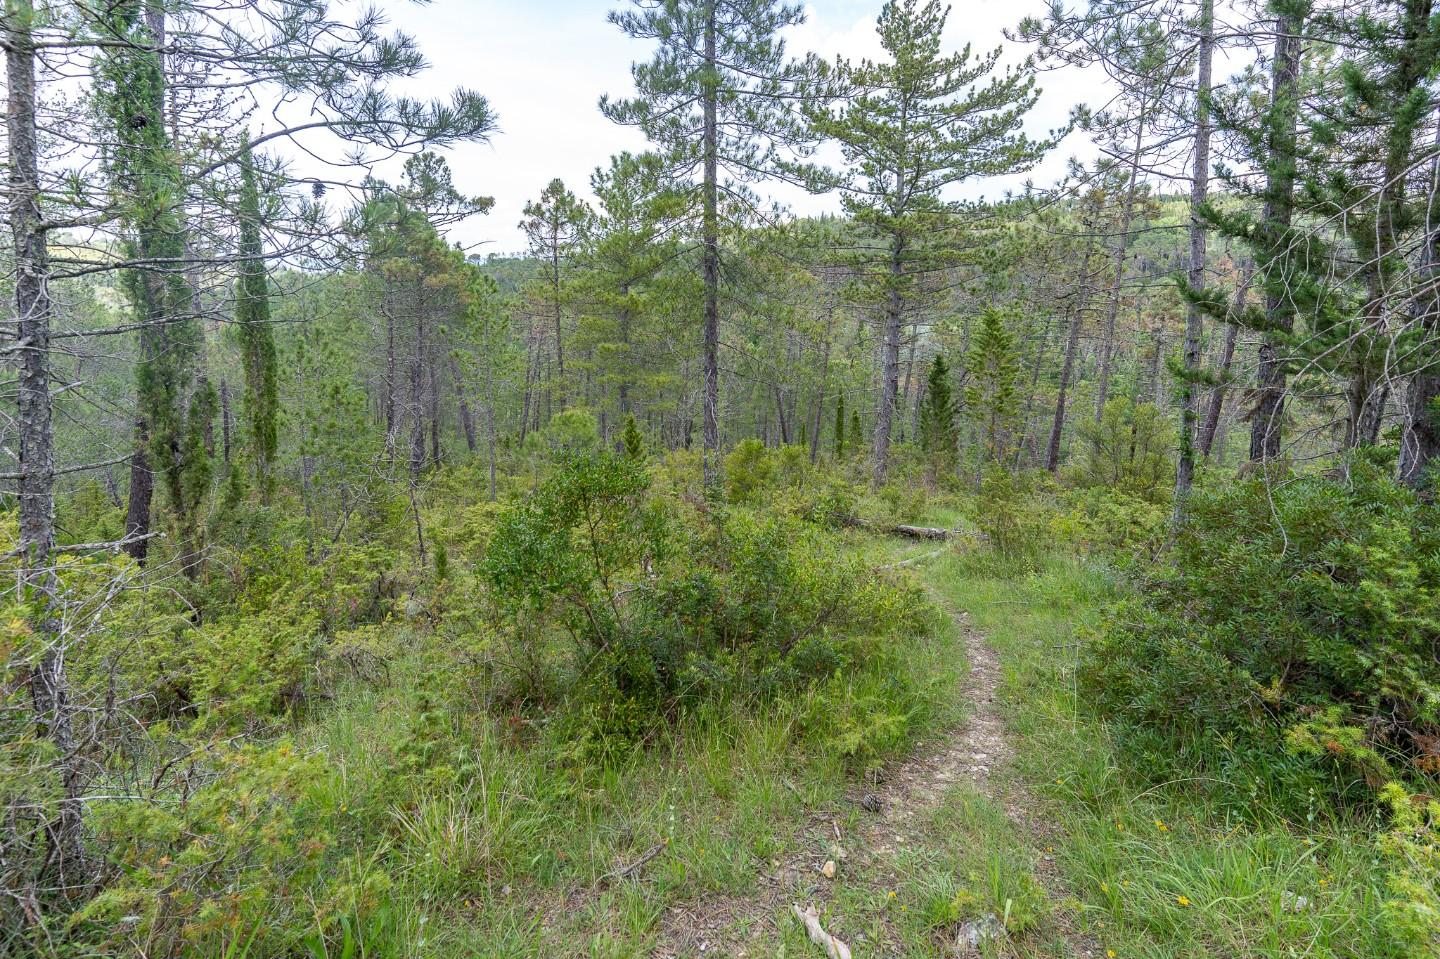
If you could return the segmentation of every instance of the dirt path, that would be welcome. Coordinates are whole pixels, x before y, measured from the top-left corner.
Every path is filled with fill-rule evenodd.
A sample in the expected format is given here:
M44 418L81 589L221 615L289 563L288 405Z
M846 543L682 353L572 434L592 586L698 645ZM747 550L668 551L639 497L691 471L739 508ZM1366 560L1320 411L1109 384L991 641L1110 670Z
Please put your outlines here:
M669 908L663 917L655 956L667 959L702 956L762 956L763 935L776 921L787 922L786 913L791 902L825 904L832 899L833 884L820 873L824 859L840 855L848 879L880 889L894 888L893 862L899 847L923 842L929 815L940 806L948 790L965 782L1001 807L1032 849L1046 848L1046 829L1033 816L1034 805L1021 783L993 775L1014 757L997 697L1004 676L998 655L970 626L966 615L941 601L954 620L969 665L961 694L971 706L967 720L941 743L919 748L915 756L886 772L881 782L848 797L866 811L849 836L840 829L841 815L816 812L804 829L811 849L784 862L774 862L754 895L697 901ZM1068 905L1070 898L1051 856L1039 854L1034 873L1053 908L1051 924L1065 956L1080 959L1104 955L1096 943L1075 930ZM897 940L887 934L883 942L850 941L855 958L896 955Z

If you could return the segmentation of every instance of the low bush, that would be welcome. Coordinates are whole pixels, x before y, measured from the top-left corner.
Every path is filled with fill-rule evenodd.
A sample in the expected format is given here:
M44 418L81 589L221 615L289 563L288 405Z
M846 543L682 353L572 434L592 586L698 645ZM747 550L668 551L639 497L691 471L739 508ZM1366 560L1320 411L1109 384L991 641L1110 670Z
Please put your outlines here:
M1433 851L1440 846L1435 803L1409 795L1433 793L1440 756L1440 535L1436 507L1394 483L1383 466L1358 458L1344 476L1255 476L1222 489L1195 493L1170 557L1135 598L1114 608L1096 639L1085 648L1080 673L1081 690L1114 725L1119 743L1157 778L1197 775L1246 815L1268 808L1303 821L1348 810L1387 816L1393 825L1377 841L1390 875L1387 917L1394 937L1415 947L1414 955L1434 955L1440 947L1440 914L1433 908L1440 868Z
M912 589L881 578L842 553L815 526L782 512L729 509L688 518L647 495L648 475L628 457L599 453L570 458L528 500L515 504L502 517L481 568L507 618L515 643L535 643L538 624L549 622L577 640L570 713L560 722L565 735L586 757L617 757L680 709L705 700L770 697L835 675L860 671L880 654L878 637L896 630L928 628L921 599ZM826 515L840 507L818 506Z
M1087 656L1082 678L1100 706L1126 726L1192 745L1218 744L1237 749L1260 748L1300 755L1328 774L1336 794L1353 795L1357 785L1376 787L1394 776L1429 777L1440 754L1440 601L1440 532L1434 508L1393 483L1378 468L1356 461L1344 483L1324 477L1253 478L1218 491L1196 494L1170 559L1135 601L1118 608Z

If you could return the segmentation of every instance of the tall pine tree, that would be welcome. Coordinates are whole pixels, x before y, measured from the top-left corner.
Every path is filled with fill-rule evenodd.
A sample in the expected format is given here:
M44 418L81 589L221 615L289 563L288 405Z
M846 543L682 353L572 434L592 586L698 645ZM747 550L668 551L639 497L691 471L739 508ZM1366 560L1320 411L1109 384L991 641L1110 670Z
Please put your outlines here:
M139 0L124 0L109 7L104 29L126 42L108 48L98 68L96 100L108 125L110 139L106 144L106 167L126 237L126 257L136 265L126 270L123 282L139 328L140 360L137 366L137 432L126 527L129 554L143 562L148 550L153 477L160 477L177 528L183 569L192 576L198 569L199 507L209 488L211 465L203 440L217 401L211 388L196 373L203 356L203 334L195 312L194 295L183 270L186 254L182 174L165 122L165 80L158 37Z
M277 449L277 358L271 323L270 295L261 232L262 219L260 193L252 154L248 146L240 159L239 237L240 269L235 314L237 337L240 344L245 385L243 405L251 457L262 498L268 499L273 483L273 470Z
M882 310L882 373L873 442L873 480L878 486L886 477L896 413L903 328L927 302L920 284L926 276L954 263L954 248L934 241L964 205L941 196L947 189L974 177L1019 172L1033 167L1053 143L1029 139L1020 128L1038 95L1030 65L996 75L1000 49L973 58L969 47L945 56L940 48L948 11L938 0L888 0L878 18L877 29L887 60L837 63L836 83L849 94L838 108L812 106L809 112L816 133L838 141L850 169L843 178L843 206L872 243L865 251L865 271L879 278L871 291Z
M785 176L791 168L786 149L804 149L807 135L793 102L812 94L820 66L814 61L798 62L788 59L780 31L804 22L803 8L773 0L634 0L633 10L611 12L609 19L629 36L657 43L654 59L631 67L638 96L628 100L601 99L600 108L613 121L640 128L656 146L673 178L689 181L699 169L701 268L704 290L703 321L703 467L706 489L716 489L720 479L719 370L722 195L741 198L740 209L747 207L743 184L772 176Z

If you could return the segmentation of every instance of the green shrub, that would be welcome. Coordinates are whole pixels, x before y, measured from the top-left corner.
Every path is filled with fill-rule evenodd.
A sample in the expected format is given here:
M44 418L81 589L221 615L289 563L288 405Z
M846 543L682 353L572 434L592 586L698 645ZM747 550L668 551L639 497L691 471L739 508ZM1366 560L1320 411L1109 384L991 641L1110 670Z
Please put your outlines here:
M516 647L543 646L547 622L582 641L571 671L576 685L562 698L568 707L557 728L576 756L613 763L681 709L708 700L765 699L860 668L875 658L879 644L867 638L900 628L925 629L919 594L896 583L881 580L856 559L842 554L822 531L784 511L720 509L687 521L647 494L648 475L628 457L604 453L569 460L528 499L503 513L480 568L506 618ZM756 446L743 446L729 478L753 474ZM833 502L814 508L826 514L841 508Z
M770 451L759 439L748 438L739 442L726 458L724 471L727 496L730 502L739 503L749 502L773 481L776 471L776 464Z
M1063 498L1062 511L1052 521L1052 529L1063 540L1086 552L1107 555L1151 557L1165 544L1171 513L1168 506L1123 490L1094 486L1071 491Z
M1363 801L1393 775L1427 778L1433 771L1440 720L1440 533L1433 508L1398 486L1374 465L1357 460L1344 483L1320 476L1249 479L1221 490L1195 493L1169 562L1146 586L1141 597L1114 610L1100 636L1086 651L1080 680L1099 707L1119 722L1122 737L1160 757L1174 752L1289 777L1297 785Z

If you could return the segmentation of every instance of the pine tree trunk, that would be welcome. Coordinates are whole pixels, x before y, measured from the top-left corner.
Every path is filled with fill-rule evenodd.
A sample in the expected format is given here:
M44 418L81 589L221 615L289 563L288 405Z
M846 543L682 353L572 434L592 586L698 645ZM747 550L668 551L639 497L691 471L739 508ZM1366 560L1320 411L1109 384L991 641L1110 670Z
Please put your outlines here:
M1094 418L1097 425L1101 420L1105 404L1108 400L1114 355L1115 335L1131 229L1137 198L1138 174L1147 114L1146 105L1142 104L1137 120L1135 143L1130 160L1130 171L1112 261L1113 274L1101 348L1099 378Z
M1422 338L1409 364L1415 368L1407 383L1403 401L1404 421L1399 463L1399 480L1415 489L1428 486L1427 470L1440 453L1440 223L1434 220L1435 199L1440 190L1440 157L1432 162L1430 174L1430 201L1425 206L1427 213L1424 245L1420 253L1417 271L1420 290L1412 304L1412 313ZM1436 139L1440 144L1440 124L1437 124Z
M395 319L386 294L382 299L382 312L385 318L386 336L386 360L384 382L383 408L385 432L385 446L387 462L393 464L398 426L397 422L398 366Z
M898 233L892 239L889 269L890 281L885 304L882 339L881 378L874 435L873 469L872 480L875 487L881 487L886 479L899 382L901 325L903 305L899 284L903 275L904 261L904 240Z
M1238 326L1231 322L1227 327L1219 369L1219 381L1212 393L1204 421L1199 431L1196 444L1198 455L1208 461L1219 425L1238 337ZM1236 316L1243 310L1252 276L1254 271L1248 267L1242 274L1233 303L1232 311Z
M918 399L912 407L912 392L915 387L915 365L918 337L918 331L912 327L909 338L905 373L903 381L903 401L899 405L899 409L909 412L913 411L910 433L912 441L918 431ZM902 429L901 442L904 438Z
M1290 228L1293 214L1298 85L1301 50L1299 16L1285 12L1277 20L1272 72L1272 108L1281 111L1270 136L1266 191L1267 198L1260 228L1275 238ZM1253 413L1250 452L1250 460L1265 462L1277 458L1280 454L1287 379L1285 364L1274 339L1268 334L1262 343L1257 374L1257 399ZM1270 328L1287 333L1293 329L1294 311L1281 292L1274 288L1274 277L1267 277L1271 291L1267 294L1266 312Z
M488 497L491 502L495 501L497 494L496 463L496 395L493 364L493 358L486 363L486 381L487 401L486 405L487 433Z
M835 311L833 305L828 309L825 337L822 356L821 377L813 412L809 459L812 465L818 462L818 458L821 439L824 402L828 381Z
M719 317L718 294L719 276L718 223L718 164L717 89L707 84L702 94L703 104L703 244L702 267L704 290L703 347L703 480L706 489L717 489L720 479L720 445L718 415L719 372L718 367ZM704 59L713 72L716 65L717 50L716 0L708 0L704 33Z
M230 398L227 381L222 377L219 393L221 412L222 449L223 462L228 466L231 460L232 448L232 413L230 403Z
M559 228L557 223L551 244L552 260L553 328L555 339L556 377L557 409L564 410L567 404L565 377L562 323L560 254L559 239Z
M1050 331L1053 324L1053 316L1047 312L1044 325L1041 332L1032 369L1032 375L1021 420L1021 434L1016 445L1015 468L1021 468L1027 444L1033 452L1035 444L1029 441L1031 434L1031 423L1035 398L1038 391L1038 383L1048 351Z
M520 444L523 444L528 432L531 413L533 380L533 357L535 350L532 322L527 329L526 344L525 384L523 392L523 396L519 435Z
M627 306L620 309L618 320L618 330L621 344L620 369L618 381L618 405L622 420L632 412L630 404L630 388L631 362L630 343L632 319L630 308ZM628 301L630 288L628 283L621 283L620 290L622 301Z
M780 439L782 445L789 445L791 441L790 427L786 407L784 391L778 384L772 384L773 395L776 402L777 416Z
M28 0L10 0L1 29L6 61L9 218L14 259L15 335L19 351L16 388L19 441L19 548L21 593L31 592L31 627L40 655L29 677L32 704L39 733L53 744L61 788L59 802L49 809L44 829L48 841L46 886L58 886L67 896L76 894L92 881L83 848L82 779L57 611L58 588L52 558L55 536L52 400L48 364L53 308L49 288L50 263L39 187L35 50L30 24L35 13Z
M477 448L477 440L473 412L466 394L459 366L457 360L452 356L449 362L450 370L456 393L459 416L468 451L473 454Z
M1070 387L1079 350L1080 335L1083 325L1084 313L1088 305L1089 277L1092 249L1087 242L1080 270L1080 294L1070 314L1070 321L1065 352L1058 387L1056 405L1048 442L1045 466L1047 471L1054 473L1058 470L1060 451L1067 411L1068 391Z
M1191 177L1188 284L1194 291L1204 286L1207 246L1207 229L1201 217L1202 208L1208 198L1211 126L1209 99L1211 95L1214 35L1214 0L1201 0L1195 111L1195 130ZM1174 519L1178 522L1184 514L1184 502L1192 487L1195 468L1198 413L1198 383L1203 335L1203 318L1197 305L1191 302L1187 307L1184 345L1180 435L1174 502Z

